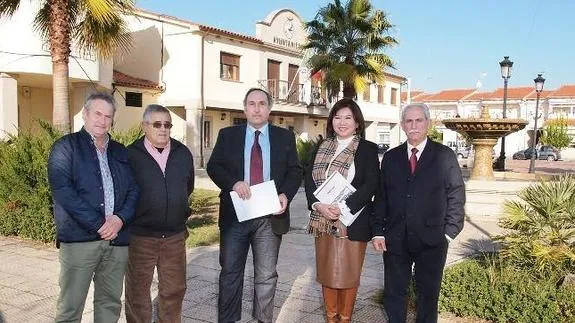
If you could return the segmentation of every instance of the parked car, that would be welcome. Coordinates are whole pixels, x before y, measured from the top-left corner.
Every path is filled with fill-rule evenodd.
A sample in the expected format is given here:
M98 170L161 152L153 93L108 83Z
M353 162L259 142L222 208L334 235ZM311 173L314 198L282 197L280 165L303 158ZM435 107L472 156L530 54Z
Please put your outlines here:
M377 149L379 154L384 154L389 148L389 144L381 143L377 144L378 148Z
M458 158L462 158L465 159L469 158L469 157L473 150L471 146L467 146L469 147L459 147L455 150L454 151L456 154Z
M543 145L538 149L530 148L523 150L517 152L513 154L513 159L520 159L518 160L527 159L531 159L531 157L534 153L536 159L543 160L556 161L561 159L561 155L559 150L551 146L547 145Z

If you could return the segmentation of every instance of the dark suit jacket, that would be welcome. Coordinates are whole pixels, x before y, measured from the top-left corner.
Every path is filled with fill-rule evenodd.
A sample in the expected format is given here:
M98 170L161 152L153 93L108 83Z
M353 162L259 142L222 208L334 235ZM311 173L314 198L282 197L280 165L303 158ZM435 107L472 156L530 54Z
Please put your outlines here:
M414 232L423 243L432 246L444 242L445 234L454 239L463 228L464 218L465 190L461 172L455 154L450 148L435 142L429 138L418 162L415 173L411 174L407 153L407 144L405 143L385 153L381 164L380 185L376 199L376 208L372 221L373 236L385 236L387 249L392 252L401 246L406 226L410 232Z
M361 139L354 157L355 175L351 183L356 188L356 192L349 196L345 203L353 214L365 207L362 212L347 230L349 239L356 241L369 241L371 238L370 217L373 212L373 204L372 200L378 185L379 159L378 161L377 145L367 140ZM305 187L309 210L314 202L319 202L313 194L317 187L313 181L312 174L313 163L310 163L305 172ZM316 150L311 160L315 159Z
M207 173L214 182L221 190L220 197L219 226L223 230L233 223L238 221L233 206L229 192L233 190L233 186L236 182L244 180L244 151L246 130L247 124L224 128L220 130L215 146L207 166ZM301 170L298 161L294 134L287 130L269 124L270 156L270 178L275 181L278 194L284 193L290 202L294 198L301 183ZM289 206L283 214L272 216L272 228L275 234L283 234L289 232Z

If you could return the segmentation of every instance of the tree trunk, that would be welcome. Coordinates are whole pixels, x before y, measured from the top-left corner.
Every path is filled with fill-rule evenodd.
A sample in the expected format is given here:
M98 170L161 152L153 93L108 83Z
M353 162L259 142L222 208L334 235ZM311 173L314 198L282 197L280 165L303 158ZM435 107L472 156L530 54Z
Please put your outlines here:
M357 94L355 88L353 84L350 84L344 83L343 88L343 95L345 98L349 98L356 99Z
M68 5L68 0L50 0L50 26L49 39L53 68L53 125L58 129L66 133L70 133L69 91L69 72L70 38L70 27Z

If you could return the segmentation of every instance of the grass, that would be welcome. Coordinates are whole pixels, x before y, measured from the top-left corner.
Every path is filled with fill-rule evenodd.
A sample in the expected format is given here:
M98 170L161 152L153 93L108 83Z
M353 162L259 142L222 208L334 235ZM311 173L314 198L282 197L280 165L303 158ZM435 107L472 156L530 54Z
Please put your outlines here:
M193 247L213 245L219 242L219 231L217 222L218 220L219 200L218 196L219 192L211 190L201 189L195 189L190 199L190 203L192 210L192 214L187 223L189 236L186 242L187 247L191 248Z

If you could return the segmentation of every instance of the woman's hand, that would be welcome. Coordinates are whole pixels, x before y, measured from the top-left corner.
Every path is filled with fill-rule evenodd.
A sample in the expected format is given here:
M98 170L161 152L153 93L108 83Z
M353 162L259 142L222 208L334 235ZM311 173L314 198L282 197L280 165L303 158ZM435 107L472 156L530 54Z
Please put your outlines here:
M335 221L338 220L341 213L340 209L336 206L331 205L323 203L318 203L315 208L318 213L327 219Z

